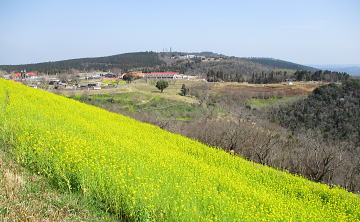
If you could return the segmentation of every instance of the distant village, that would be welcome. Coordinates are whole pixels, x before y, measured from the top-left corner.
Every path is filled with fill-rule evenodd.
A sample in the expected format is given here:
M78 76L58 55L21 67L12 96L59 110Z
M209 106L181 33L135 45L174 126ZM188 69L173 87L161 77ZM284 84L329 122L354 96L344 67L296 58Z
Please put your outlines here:
M188 55L180 55L172 56L171 59L176 60L183 60L198 59L202 61L203 62L212 62L221 61L225 59L221 57L210 57L198 55L186 54Z
M50 89L54 89L85 90L83 89L92 90L98 90L104 88L119 87L125 83L122 79L125 75L130 74L137 79L192 79L197 77L195 76L185 75L178 72L154 72L146 73L138 72L134 71L126 73L116 74L109 72L100 72L80 73L63 78L61 78L65 75L57 76L42 75L35 72L27 72L24 69L23 71L16 73L7 74L2 76L2 78L22 83L30 87L37 88ZM119 84L121 81L123 84Z
M90 72L78 72L70 74L63 74L51 75L30 71L22 70L19 72L0 74L1 78L18 82L34 88L41 88L47 90L59 89L62 90L96 90L104 88L121 87L126 83L122 80L125 75L130 74L137 79L146 79L144 80L153 79L188 79L186 80L197 78L197 76L182 74L178 72L151 72L145 73L134 70L125 73L105 72L96 71ZM221 62L224 58L216 56L215 57L192 54L180 54L169 57L172 61L191 61L198 60L202 62Z

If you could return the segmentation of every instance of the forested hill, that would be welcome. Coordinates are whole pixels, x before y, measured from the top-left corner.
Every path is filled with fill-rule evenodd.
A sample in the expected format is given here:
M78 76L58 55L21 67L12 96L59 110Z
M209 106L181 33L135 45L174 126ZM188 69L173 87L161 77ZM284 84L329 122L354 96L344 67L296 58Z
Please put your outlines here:
M285 69L298 70L317 71L318 69L308 66L306 66L295 63L282 60L270 58L253 57L251 58L242 58L244 59L270 67L274 68L275 69Z
M71 73L71 70L76 70L81 72L92 71L99 71L126 72L133 69L146 72L151 71L177 71L182 73L205 76L209 70L219 71L232 76L237 75L250 76L254 73L269 73L273 71L285 70L305 70L312 71L317 69L314 68L276 59L256 58L240 58L227 56L211 52L190 53L180 52L167 53L145 52L135 52L103 57L85 58L74 59L59 61L32 64L14 65L0 65L0 69L9 73L14 72L18 72L22 70L51 74L60 73ZM179 59L185 55L192 55L191 59Z
M346 81L340 85L333 83L319 87L307 98L291 105L275 110L273 114L274 119L277 119L281 125L289 128L293 131L313 129L321 132L325 138L334 141L345 141L353 143L357 146L360 146L360 80L353 79Z
M55 73L66 72L72 69L76 69L80 71L99 70L107 71L114 68L119 68L124 70L133 68L138 67L152 67L164 64L164 62L159 58L158 53L152 52L135 52L103 57L85 58L73 59L60 61L39 63L34 64L14 65L0 65L0 70L4 70L8 72L19 71L25 69L28 71L33 71L45 73Z

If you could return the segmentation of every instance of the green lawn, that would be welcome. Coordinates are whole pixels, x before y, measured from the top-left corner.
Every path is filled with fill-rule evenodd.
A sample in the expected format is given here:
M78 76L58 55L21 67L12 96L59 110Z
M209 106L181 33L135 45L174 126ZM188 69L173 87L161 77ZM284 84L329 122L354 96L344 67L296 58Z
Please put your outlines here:
M247 106L251 108L252 109L263 110L267 110L269 109L280 105L292 103L298 100L303 98L303 96L294 96L290 97L275 97L263 99L261 98L254 98L248 99L247 104Z
M133 114L136 112L145 112L149 113L156 112L161 114L161 117L165 119L174 118L178 120L187 120L191 119L194 112L200 111L201 107L198 105L176 100L167 99L162 97L158 95L149 94L137 92L124 92L126 93L108 94L102 94L90 95L86 96L80 95L73 97L74 99L90 104L96 105L105 108L109 108L109 106L118 110L129 114Z

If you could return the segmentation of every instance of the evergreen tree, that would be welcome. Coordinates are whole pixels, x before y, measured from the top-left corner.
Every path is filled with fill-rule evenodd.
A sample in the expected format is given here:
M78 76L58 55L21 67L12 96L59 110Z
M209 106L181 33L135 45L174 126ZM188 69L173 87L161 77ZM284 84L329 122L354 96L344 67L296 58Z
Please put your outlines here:
M161 80L159 80L156 84L156 88L158 88L161 92L162 93L164 89L168 87L168 85L169 85L167 81Z

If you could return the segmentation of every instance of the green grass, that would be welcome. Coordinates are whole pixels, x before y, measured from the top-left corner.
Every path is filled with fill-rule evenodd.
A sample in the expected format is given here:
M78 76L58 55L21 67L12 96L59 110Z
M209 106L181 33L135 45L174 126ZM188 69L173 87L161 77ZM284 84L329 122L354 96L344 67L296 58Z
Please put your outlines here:
M252 109L267 110L274 107L281 105L288 104L292 103L298 100L303 98L303 96L294 96L290 97L273 97L264 99L260 98L254 98L248 99L247 104L247 106L251 108Z
M127 117L113 113L66 98L0 79L0 130L3 141L12 145L12 152L17 161L46 177L61 189L91 197L103 204L108 212L132 221L309 221L360 221L360 198L356 195L338 188L312 182L301 177L283 172L233 156L219 149L209 147L196 141L164 131L157 127L139 122Z
M88 91L78 90L71 90L61 91L61 94L68 96L77 96L85 94L89 95L102 94L113 94L131 92L137 92L160 97L171 100L181 101L193 104L198 104L198 100L194 97L188 96L181 96L179 95L182 84L184 84L188 87L192 85L199 84L199 81L191 80L193 81L187 80L169 80L169 87L165 89L162 94L155 86L156 80L148 80L140 79L128 84L123 84L126 82L120 82L120 85L124 85L124 87L108 88L104 88L100 90L92 90ZM109 80L113 82L115 80Z
M167 99L157 95L143 93L137 92L127 92L129 93L107 94L100 94L84 96L80 95L72 97L73 98L80 101L102 107L106 109L110 105L114 111L114 107L119 111L124 113L131 114L137 112L141 113L142 112L151 113L156 112L160 114L163 119L174 118L178 120L187 120L191 119L193 113L201 110L201 107L198 105L176 100Z
M47 178L29 170L23 167L14 161L14 157L10 152L10 147L3 143L0 143L0 221L117 221L117 218L104 211L105 207L91 197L77 193L71 193L62 191L50 184Z

